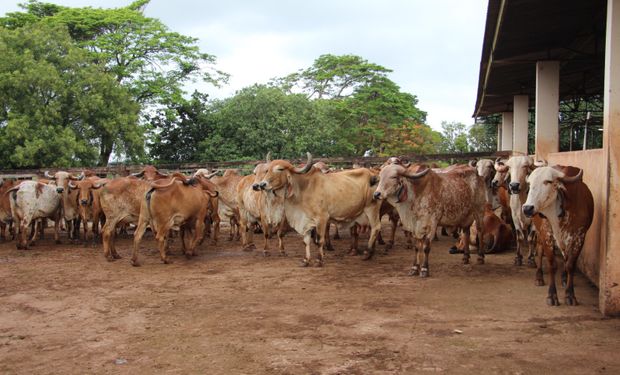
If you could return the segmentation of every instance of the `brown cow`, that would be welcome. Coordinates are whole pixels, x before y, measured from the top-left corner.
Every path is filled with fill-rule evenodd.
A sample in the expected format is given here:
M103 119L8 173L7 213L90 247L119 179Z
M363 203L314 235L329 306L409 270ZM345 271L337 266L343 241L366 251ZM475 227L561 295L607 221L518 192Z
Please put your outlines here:
M72 181L68 183L69 188L78 192L77 198L78 204L78 210L84 226L84 241L88 241L88 223L92 222L93 243L99 235L99 225L104 222L105 217L101 208L100 201L100 188L111 180L106 179L102 179L93 174L91 177L87 177L81 181Z
M129 177L133 177L143 179L147 181L154 181L170 177L168 174L162 173L155 167L151 165L148 165L143 167L143 168L140 172L131 174Z
M379 185L374 194L375 199L386 199L396 207L405 229L410 230L417 241L416 248L416 255L410 275L430 276L428 258L430 250L430 243L435 234L438 225L462 229L465 237L465 244L463 260L464 265L469 263L469 245L470 227L474 221L482 223L485 196L483 182L474 169L467 166L460 166L452 168L441 173L436 172L426 166L413 166L406 168L400 165L388 165L381 170ZM478 264L484 263L484 253L479 245L478 250ZM478 240L482 242L480 225L478 225ZM420 249L424 250L424 260L420 262Z
M49 171L45 171L44 175L47 179L52 180L57 187L57 190L61 195L62 217L64 218L66 225L69 239L76 241L79 239L79 232L80 218L77 201L77 192L70 189L68 185L70 181L81 181L84 177L84 172L77 176L64 171L58 171L52 176Z
M168 183L153 182L142 200L138 224L134 236L132 266L139 266L138 255L139 246L146 229L150 225L155 235L158 245L162 262L166 264L171 263L166 254L167 240L171 230L181 230L194 232L194 236L186 248L185 241L185 236L181 236L184 253L189 258L194 255L194 251L204 234L204 223L208 213L209 201L206 195L217 198L218 192L202 188L210 185L201 183L200 186L194 186L186 182L181 181L173 177Z
M482 225L483 235L483 245L486 253L491 253L505 250L511 248L512 241L513 237L512 228L499 217L498 217L490 204L486 202L485 207L484 216ZM470 229L470 245L477 246L475 239L477 238L477 232L476 225L472 225ZM463 251L464 245L462 237L457 246L458 250Z
M583 247L586 234L592 222L594 209L593 197L587 185L582 182L583 171L575 167L563 166L541 167L533 171L528 178L530 189L525 203L522 208L524 214L533 219L542 239L538 242L544 244L542 248L549 264L549 287L547 303L553 306L559 305L555 283L555 276L556 266L551 237L560 250L564 260L564 270L567 276L565 291L565 304L570 305L578 305L574 292L574 275L577 259ZM539 269L542 263L542 254L539 254ZM542 269L539 276L542 280Z
M9 194L4 194L9 190L21 183L23 181L18 181L11 179L4 179L2 184L0 187L0 228L1 238L6 241L6 231L7 225L9 228L9 233L13 239L15 235L13 227L13 219L11 209L10 199Z
M338 223L361 224L371 224L371 233L364 259L370 259L374 253L374 248L377 234L381 226L379 217L380 203L373 200L372 195L376 178L367 168L325 174L312 168L312 157L308 152L308 162L303 168L296 168L286 160L275 160L270 163L264 178L259 185L262 190L284 200L284 211L288 224L301 234L306 246L306 254L301 264L306 267L310 261L311 231L315 229L320 239L319 248L319 254L316 265L322 266L324 258L324 250L327 224L331 221Z

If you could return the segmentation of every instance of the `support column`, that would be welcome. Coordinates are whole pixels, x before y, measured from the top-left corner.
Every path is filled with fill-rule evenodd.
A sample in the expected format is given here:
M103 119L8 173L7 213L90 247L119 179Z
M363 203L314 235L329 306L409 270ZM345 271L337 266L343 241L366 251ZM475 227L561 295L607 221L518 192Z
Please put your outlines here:
M535 115L535 151L537 159L542 160L546 160L549 153L559 152L559 124L558 120L559 108L559 61L539 61L536 65L536 92Z
M513 144L513 112L502 112L501 136L501 147L497 150L505 151L512 150Z
M528 152L528 122L529 116L528 112L529 108L529 99L528 95L514 95L513 114L513 129L514 127L513 137L512 150L520 153L527 154Z
M620 252L618 248L620 241L620 190L620 0L607 0L606 40L604 82L603 145L606 165L599 166L607 169L607 180L605 184L607 189L606 206L603 210L603 218L601 260L599 291L599 302L600 310L606 315L620 315L620 262Z

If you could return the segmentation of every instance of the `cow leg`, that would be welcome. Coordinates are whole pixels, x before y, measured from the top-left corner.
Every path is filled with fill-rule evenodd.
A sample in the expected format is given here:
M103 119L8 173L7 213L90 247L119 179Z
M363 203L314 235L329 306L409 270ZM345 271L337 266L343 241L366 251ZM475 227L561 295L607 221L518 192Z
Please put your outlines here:
M474 223L476 226L477 234L476 232L477 252L478 256L477 260L477 264L481 265L485 263L485 249L483 245L483 238L482 217L477 217Z
M194 237L193 241L190 245L189 253L188 251L189 256L195 256L196 254L196 249L198 246L198 244L202 242L202 238L204 234L204 228L201 227L204 225L204 220L197 220L195 224L196 228L194 228ZM215 234L219 228L219 220L218 223L214 228L214 236L217 234Z
M6 239L6 229L7 225L3 222L0 222L0 237L4 242Z
M31 246L34 246L38 233L39 229L41 225L41 220L39 219L35 219L32 224L33 226L31 235L29 239L26 244L26 249Z
M104 256L107 260L111 261L116 258L111 256L112 253L111 248L113 248L113 240L116 233L116 226L118 222L117 220L112 220L108 219L102 228L102 241Z
M263 218L261 218L261 225L263 228L263 235L264 239L263 254L264 257L270 256L269 247L269 236L270 238L271 227L269 223Z
M250 228L248 228L248 221L245 219L240 219L240 229L242 244L242 251L252 251L255 247L253 243L253 230Z
M420 277L426 277L430 276L429 267L429 254L431 249L430 247L430 243L431 239L428 236L422 241L423 245L424 256L420 271ZM432 233L436 233L436 230L432 232Z
M569 255L566 261L564 266L567 277L567 281L565 291L565 305L575 306L579 304L575 296L574 291L574 280L575 264L579 253L575 254L569 250Z
M538 286L544 286L544 277L542 264L543 260L543 253L542 246L538 245L539 247L537 251L537 267L535 279L535 285Z
M19 223L17 233L17 238L16 245L17 249L24 250L26 249L26 246L25 235L29 226L29 224L26 220L22 219Z
M535 257L535 246L537 234L538 233L534 230L530 230L527 240L528 244L528 267L533 268L537 267L536 266Z
M380 230L377 236L377 243L380 245L385 245L385 242L382 236L382 232Z
M311 254L310 250L310 246L312 242L312 230L310 229L304 233L303 237L303 241L305 245L305 256L301 262L300 265L302 267L306 267L309 265Z
M465 264L469 264L470 254L470 226L466 226L462 229L463 251L463 256L462 263Z
M350 248L349 255L354 256L359 254L358 246L359 234L358 229L358 225L354 224L350 229L351 240L351 244Z
M285 227L285 221L283 220L278 226L277 236L278 238L278 243L279 255L281 256L285 256L287 255L285 251L284 250L283 239Z
M549 270L549 284L547 300L547 304L550 306L559 306L559 303L555 281L555 278L557 267L553 250L553 246L549 248L545 247L545 254L544 254L547 259Z
M220 229L221 220L216 210L212 217L213 225L214 229L213 234L213 238L211 244L214 246L216 246L219 239L220 233Z
M318 256L315 262L315 267L322 267L325 257L324 249L326 240L326 235L327 227L329 224L328 218L323 218L323 220L320 220L317 226L316 230L319 237L319 243Z
M410 231L406 231L405 229L404 233L407 240L406 241L406 249L412 249L413 247L413 243L412 234Z
M131 261L131 264L136 267L141 265L138 259L139 249L140 244L143 237L145 233L148 223L146 219L141 216L137 226L134 233L133 250ZM165 258L165 251L168 229L166 228L160 228L161 230L157 231L156 239L159 241L161 238L161 242L159 245L160 254L163 252ZM105 239L105 233L104 235L104 241Z
M380 218L378 214L373 214L371 210L366 214L369 220L370 228L370 237L367 246L367 250L365 251L363 259L367 260L371 259L374 254L377 237L381 230L381 223Z
M390 251L393 247L395 242L395 236L397 228L397 220L394 220L390 217L391 230L390 235L390 239L389 239L386 247L385 248L386 255L389 249Z
M56 217L55 219L54 217L54 239L56 244L60 244L60 218Z
M334 251L334 248L332 242L331 243L330 232L331 225L328 221L328 223L326 227L326 242L325 246L326 250L330 251ZM339 226L335 225L336 229L336 233L338 233L338 227ZM336 239L336 237L334 234L334 239Z
M523 241L525 240L524 235L521 229L516 229L515 232L516 232L517 246L516 252L516 256L514 260L514 265L518 266L522 266L523 262L523 260L522 249L521 249Z
M156 235L156 239L158 243L158 246L162 263L167 264L171 264L172 262L167 256L166 247L167 249L167 240L169 229L167 228L162 228L162 230L158 231ZM136 251L135 240L134 241L134 254ZM136 258L137 260L137 253Z
M186 255L187 255L186 237L187 235L186 226L184 225L183 224L180 228L181 248L183 254ZM191 230L188 231L191 233Z
M423 240L422 239L418 239L416 238L414 246L414 261L411 269L409 273L410 276L418 276L420 273L419 255L419 251L422 247L423 246L422 242Z

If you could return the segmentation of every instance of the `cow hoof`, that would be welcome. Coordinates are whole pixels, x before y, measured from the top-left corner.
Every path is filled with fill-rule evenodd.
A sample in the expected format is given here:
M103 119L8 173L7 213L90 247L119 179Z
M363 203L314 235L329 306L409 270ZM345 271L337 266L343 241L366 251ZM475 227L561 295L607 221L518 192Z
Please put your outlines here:
M477 258L477 264L480 265L481 265L485 264L485 259L483 258L479 258L481 257Z
M565 304L571 306L576 306L579 304L574 296L566 296L565 299Z
M470 264L470 262L469 257L464 257L462 260L462 264L466 265L469 264Z
M132 266L136 267L140 267L142 265L136 260L132 260L131 263ZM113 259L108 258L109 261L113 261Z
M418 266L414 266L409 272L408 275L411 276L418 276L420 273L418 268L416 267Z
M323 261L320 259L316 259L314 263L314 266L317 267L322 267L323 265Z
M379 243L377 244L381 245L385 245L385 241L382 239L380 239L376 241Z
M287 257L288 255L286 252L282 251L280 253L279 251L279 256L282 257Z
M363 254L363 256L362 260L369 260L373 257L374 253L374 252L365 251Z
M247 252L252 252L255 248L255 246L251 245L252 246L247 246L243 247L242 251Z
M347 253L351 256L357 256L358 254L358 253L357 249L350 249L349 253Z
M430 276L429 270L426 268L422 268L420 272L420 277L425 278Z
M452 246L449 250L450 255L451 254L455 254L462 253L462 251L458 250L456 246Z
M532 259L528 259L528 267L531 268L537 268L536 262Z
M165 258L167 259L163 259L162 262L162 263L167 264L172 264L173 262L172 260Z
M185 255L186 259L188 259L188 260L192 258L193 254L189 252L186 252ZM167 264L167 262L165 261L163 262Z
M335 234L333 238L333 239L338 240L339 240L342 238L338 235L340 234Z
M389 250L393 249L394 244L393 242L389 242L386 246L385 248L386 252Z
M515 257L514 264L516 266L522 266L523 264L522 258L517 257L516 259Z
M304 259L300 262L299 266L300 264L300 267L308 267L309 263L310 262L306 259Z
M266 257L270 257L270 255L271 255L269 251L263 251L263 256Z
M543 286L545 285L544 280L540 279L536 279L535 281L535 285L538 286Z
M408 250L414 249L412 248L414 247L410 244L408 244L404 247Z
M331 243L327 245L325 249L328 251L333 251L335 250L332 244Z
M558 306L560 305L558 300L557 297L558 296L548 296L546 301L549 306Z

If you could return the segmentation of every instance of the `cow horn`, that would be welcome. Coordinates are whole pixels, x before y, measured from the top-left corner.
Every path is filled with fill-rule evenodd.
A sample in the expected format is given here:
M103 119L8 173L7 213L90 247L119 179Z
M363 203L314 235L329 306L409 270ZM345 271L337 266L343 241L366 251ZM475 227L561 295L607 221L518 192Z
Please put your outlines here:
M534 161L534 166L537 167L543 167L548 166L548 162L546 160L543 160L539 161Z
M421 178L423 177L430 172L431 168L429 167L426 168L426 169L420 172L416 173L409 173L406 169L405 171L402 175L408 178L415 179Z
M74 184L73 181L69 181L68 186L72 189L76 189L78 188L77 185Z
M143 169L141 172L137 173L133 173L130 175L138 178L142 178L143 177L145 172L144 171Z
M71 174L71 179L74 180L83 180L85 176L84 172L82 171L78 176L72 175Z
M271 151L270 151L266 154L265 161L266 159L266 163L270 163L271 161Z
M308 173L311 169L314 163L312 160L312 156L308 151L307 154L307 161L305 166L301 168L296 168L295 167L294 172L298 174L303 174Z
M92 185L92 189L98 189L104 186L108 182L106 181L102 181L104 182L99 182L95 183Z
M207 175L203 175L205 178L210 179L215 176L219 174L221 172L218 170L215 171Z
M471 167L475 168L477 163L477 161L475 160L470 160L468 164Z
M169 187L173 185L177 180L174 178L172 178L168 183L160 185L153 182L150 185L151 187L155 189L161 189Z
M46 171L45 170L44 175L45 178L55 180L55 176L52 175L48 172L50 171Z
M577 175L568 177L566 176L560 178L560 181L564 183L571 183L581 181L583 176L583 169L580 169Z
M169 177L170 175L171 174L165 173L163 173L159 171L157 171L157 174L160 176L165 177Z
M503 165L504 164L501 160L501 157L498 157L497 159L496 157L495 164L499 165Z

